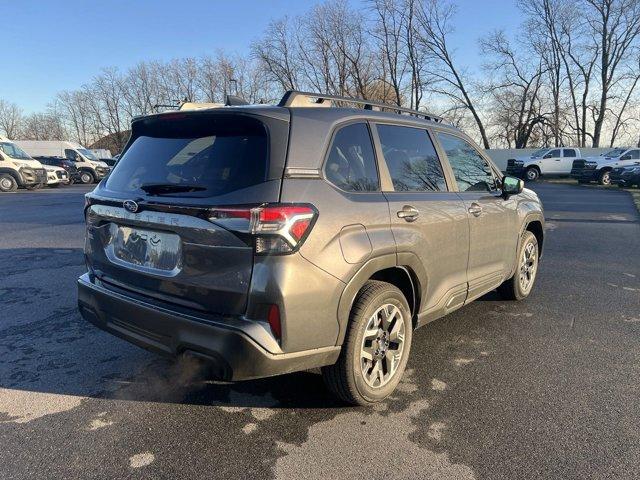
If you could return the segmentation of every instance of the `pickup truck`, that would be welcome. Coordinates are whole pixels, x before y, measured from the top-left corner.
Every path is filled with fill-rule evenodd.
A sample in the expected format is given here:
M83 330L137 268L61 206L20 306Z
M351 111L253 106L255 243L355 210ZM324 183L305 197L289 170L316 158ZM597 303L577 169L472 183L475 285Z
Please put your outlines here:
M506 171L507 175L516 176L531 181L536 181L541 175L550 176L567 176L571 173L573 161L581 156L580 149L572 147L562 147L560 148L541 148L529 156L518 157L513 159L508 160Z
M570 175L581 183L588 183L596 180L600 185L611 185L611 172L614 168L640 164L640 148L616 148L599 156L574 160Z

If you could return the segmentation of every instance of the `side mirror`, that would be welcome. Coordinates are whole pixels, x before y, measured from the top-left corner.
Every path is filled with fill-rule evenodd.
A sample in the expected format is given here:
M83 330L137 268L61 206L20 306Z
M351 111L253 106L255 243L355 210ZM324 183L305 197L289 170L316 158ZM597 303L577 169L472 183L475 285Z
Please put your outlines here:
M518 178L510 176L504 176L502 180L502 192L505 197L512 195L516 195L521 193L524 188L524 181Z
M552 155L550 153L546 153L548 154L545 154L543 158L545 159L552 158Z

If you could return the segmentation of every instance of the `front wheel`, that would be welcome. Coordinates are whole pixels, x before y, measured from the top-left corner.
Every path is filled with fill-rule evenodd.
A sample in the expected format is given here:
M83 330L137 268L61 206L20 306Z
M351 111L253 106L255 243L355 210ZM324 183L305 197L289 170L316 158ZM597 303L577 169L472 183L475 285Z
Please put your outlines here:
M601 185L605 185L606 186L611 185L610 171L605 171L600 174L598 183Z
M539 256L539 247L537 239L533 233L529 231L525 231L521 238L518 251L517 260L517 268L515 274L498 288L498 291L503 298L509 300L522 300L528 297L534 285L538 268Z
M18 185L14 177L8 174L0 174L0 192L14 192L18 189Z
M92 173L88 171L82 171L80 174L80 182L83 184L91 184L95 182L95 179Z
M378 281L368 281L359 292L352 309L344 343L337 364L322 368L323 378L327 386L336 396L349 403L359 405L367 405L381 401L391 394L399 383L406 366L410 351L412 336L412 323L410 310L406 299L400 290L389 283Z
M535 167L530 167L526 170L525 175L527 180L532 182L538 180L540 176L540 171Z

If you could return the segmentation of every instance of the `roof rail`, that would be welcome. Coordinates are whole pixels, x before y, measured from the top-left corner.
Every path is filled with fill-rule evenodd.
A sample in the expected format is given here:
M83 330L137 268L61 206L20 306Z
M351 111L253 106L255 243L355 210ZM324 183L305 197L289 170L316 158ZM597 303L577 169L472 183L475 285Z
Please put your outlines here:
M361 105L367 110L373 110L376 108L381 110L385 109L394 111L398 113L404 113L436 122L443 123L445 118L429 113L385 103L356 98L333 95L326 95L317 93L289 90L284 95L278 105L281 107L332 107L334 102L340 102Z

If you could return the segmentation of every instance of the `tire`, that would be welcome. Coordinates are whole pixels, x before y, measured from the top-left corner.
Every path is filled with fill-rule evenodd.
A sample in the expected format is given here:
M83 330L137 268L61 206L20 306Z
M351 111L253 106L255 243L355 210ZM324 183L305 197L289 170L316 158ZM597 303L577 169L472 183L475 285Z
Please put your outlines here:
M530 167L526 169L525 173L525 177L527 181L529 181L534 182L538 180L540 176L540 172L538 168L534 167Z
M83 184L90 184L95 183L96 179L92 172L88 171L81 171L80 174L80 183Z
M359 292L352 308L345 338L338 361L333 365L322 368L323 378L328 389L345 402L356 405L370 405L383 400L394 391L404 372L410 352L413 328L410 310L406 299L400 290L389 283L378 281L368 281ZM365 359L364 353L374 358L370 360ZM390 318L389 324L384 318ZM400 349L399 353L390 353ZM382 378L377 374L382 371Z
M529 231L525 231L521 238L516 259L517 262L515 274L498 287L498 291L502 298L506 300L515 300L519 301L528 297L532 290L536 279L539 260L539 248L537 239L533 233ZM525 260L527 265L527 272L523 270ZM526 275L524 285L521 279L522 275ZM532 251L534 256L529 256Z
M7 193L14 192L18 189L18 185L14 177L8 174L0 174L0 192Z
M610 172L609 170L601 172L598 178L598 182L600 185L604 185L606 186L611 185Z

